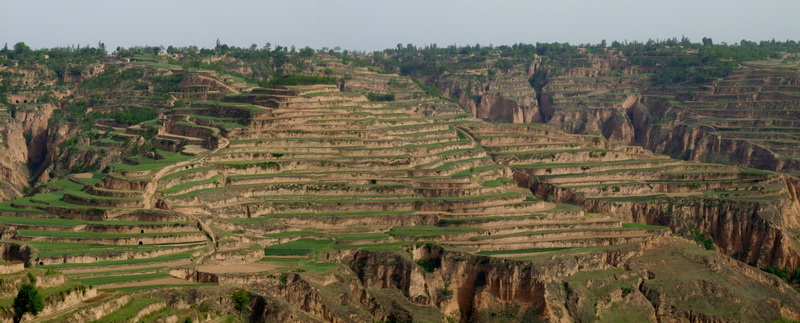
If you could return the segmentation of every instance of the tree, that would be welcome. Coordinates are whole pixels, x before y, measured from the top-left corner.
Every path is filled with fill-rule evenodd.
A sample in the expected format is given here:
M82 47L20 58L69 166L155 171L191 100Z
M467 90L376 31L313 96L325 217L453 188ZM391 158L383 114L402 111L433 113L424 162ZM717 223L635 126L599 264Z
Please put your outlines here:
M306 47L300 50L298 54L301 57L310 57L314 55L314 50L311 48L307 46Z
M14 322L20 322L25 313L32 313L34 316L40 313L44 308L45 304L44 299L33 283L23 283L16 297L13 302L14 316Z
M31 51L30 47L29 47L23 42L19 42L14 45L14 50L16 54L22 54Z
M702 44L705 46L709 46L713 45L713 43L712 39L707 37L703 37L702 40Z
M232 301L234 305L234 309L240 312L244 312L245 310L249 309L250 296L248 292L243 289L239 289L232 292L231 297Z

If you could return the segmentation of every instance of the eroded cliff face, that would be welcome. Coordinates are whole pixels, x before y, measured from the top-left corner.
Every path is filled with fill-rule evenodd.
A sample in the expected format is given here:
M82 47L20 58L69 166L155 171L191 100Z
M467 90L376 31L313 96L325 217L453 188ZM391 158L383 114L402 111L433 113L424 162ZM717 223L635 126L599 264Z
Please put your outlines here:
M30 169L36 169L36 165L40 165L47 155L48 139L48 123L56 107L50 103L32 106L20 107L15 107L14 117L0 121L0 132L1 136L0 143L4 153L0 157L0 200L9 200L20 196L23 188L28 186L28 179L31 175Z
M516 64L507 69L502 69L491 67L491 63L485 63L488 67L481 69L471 69L452 74L446 74L430 79L428 83L433 83L444 95L455 99L477 118L489 121L516 123L534 123L543 122L536 91L530 84L530 80L541 62L540 57L535 57L530 64Z
M635 133L633 125L631 121L626 115L625 111L621 109L598 109L592 110L577 109L573 110L559 110L554 112L553 116L549 119L548 124L552 125L561 130L571 133L603 136L610 140L627 143L632 143L635 139Z
M757 64L746 64L734 70L729 76L704 85L686 84L677 87L652 85L647 75L655 70L631 64L623 54L603 54L547 61L547 77L543 89L539 91L543 121L565 131L577 134L602 135L610 140L639 145L656 152L687 160L732 164L760 169L796 171L800 165L795 158L793 130L798 125L797 116L798 97L789 91L798 83L797 70Z
M410 301L419 305L433 307L455 321L466 322L489 322L499 320L518 322L561 322L606 320L673 321L719 322L734 320L767 321L783 317L797 317L800 309L800 295L783 281L718 253L701 250L699 246L677 237L665 236L641 245L612 247L595 252L536 257L536 262L493 258L445 250L435 246L423 246L410 250L411 254L359 251L344 253L338 256L344 264L353 270L362 284L370 291L381 289L397 289ZM748 290L764 291L763 298L751 301ZM687 306L696 299L702 299L701 306ZM724 306L726 311L719 312L714 306Z
M0 146L4 153L0 155L0 201L6 201L21 196L22 189L27 183L28 171L26 164L28 157L28 153L23 134L23 129L21 125L15 122L0 123Z
M800 168L800 163L795 157L793 130L798 125L795 111L799 99L788 91L799 82L796 70L754 64L740 67L727 77L704 85L686 84L676 87L651 85L650 76L658 70L658 66L639 66L622 53L609 50L599 54L584 54L565 57L533 57L527 69L527 77L530 87L523 87L522 76L514 71L522 69L522 63L509 70L497 67L487 60L481 69L469 69L422 76L428 84L435 85L444 95L455 99L478 118L490 121L522 123L543 122L570 133L602 136L612 141L641 146L656 152L687 160L732 164L754 168L794 172ZM766 127L770 135L758 133Z
M531 91L522 96L512 97L506 96L500 93L484 93L481 98L480 103L472 110L475 116L480 119L496 121L503 121L513 123L532 123L541 122L541 118L536 99L535 94L532 89Z
M644 147L653 151L692 161L705 162L717 162L737 165L754 168L776 170L782 170L792 163L779 159L777 155L768 149L754 144L746 140L725 138L717 133L715 129L709 126L680 124L674 123L665 125L653 125L649 127L643 143Z
M747 200L725 199L707 199L697 196L675 197L668 199L650 201L586 199L570 190L540 181L535 178L519 175L514 177L524 186L529 187L540 197L546 198L550 197L553 201L575 203L583 206L586 211L616 215L626 222L644 223L670 226L672 231L690 237L695 235L696 230L710 237L721 252L741 261L759 268L770 266L782 268L797 268L800 264L800 251L795 245L792 235L800 226L800 189L797 178L783 175L773 183L777 190L775 195Z
M3 93L8 100L6 106L0 104L0 151L4 152L0 156L0 201L8 200L21 196L23 191L30 185L29 180L37 174L38 168L45 160L48 153L49 127L50 120L55 110L59 109L59 101L73 92L70 88L63 88L48 90L41 89L55 84L58 76L45 66L25 67L15 67L1 66L0 71L4 73L3 80L14 92Z
M27 145L28 154L27 159L28 162L35 165L41 163L45 158L47 154L48 142L49 121L57 107L52 104L45 104L36 106L31 109L21 109L16 111L15 121L21 125L24 133L30 136L30 141Z

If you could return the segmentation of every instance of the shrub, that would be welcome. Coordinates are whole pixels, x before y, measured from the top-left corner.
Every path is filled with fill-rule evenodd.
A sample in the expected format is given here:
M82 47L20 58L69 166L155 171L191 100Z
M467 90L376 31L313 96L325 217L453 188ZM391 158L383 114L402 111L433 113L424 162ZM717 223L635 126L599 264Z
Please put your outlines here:
M699 242L706 250L714 250L715 248L714 244L713 239L707 237L705 234L701 233L699 229L695 227L694 229L693 227L693 232L695 236L695 240Z
M453 295L453 292L448 289L444 288L437 290L437 295L439 300L442 301L447 301L451 299Z
M239 289L232 292L231 297L234 307L234 309L240 312L244 312L245 310L249 309L250 295L245 289Z
M783 269L776 266L768 266L762 269L762 270L766 272L774 275L780 278L785 281L788 281L788 276L789 272L787 269Z
M392 93L385 94L371 93L367 93L367 97L370 101L387 102L391 101L395 101L395 95Z
M52 268L48 268L45 273L45 276L48 276L61 274L61 272L57 270Z
M633 288L629 286L623 286L625 287L621 287L622 295L622 297L626 297L628 295L633 292Z
M427 259L420 259L416 261L416 264L420 266L424 270L427 272L433 272L433 267L429 260Z
M19 322L25 313L30 313L34 316L38 314L44 309L45 303L44 299L35 286L34 283L23 283L16 297L13 301L14 317L14 322Z
M133 125L138 124L142 122L154 119L157 117L158 113L155 109L147 107L141 107L141 108L118 110L112 112L106 115L105 117L112 119L116 122L128 125Z

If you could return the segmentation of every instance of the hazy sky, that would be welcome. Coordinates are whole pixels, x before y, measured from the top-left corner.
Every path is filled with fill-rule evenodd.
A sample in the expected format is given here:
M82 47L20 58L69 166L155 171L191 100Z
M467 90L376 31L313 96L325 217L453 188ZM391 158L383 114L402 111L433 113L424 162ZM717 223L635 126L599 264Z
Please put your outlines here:
M344 49L377 50L408 43L419 45L435 43L441 46L452 44L502 44L546 42L597 43L603 40L640 40L686 36L697 42L706 35L716 42L734 43L742 39L755 40L800 40L800 0L725 1L697 0L481 0L370 0L295 0L273 1L239 0L46 0L0 0L0 43L12 44L22 41L34 48L105 43L111 51L118 46L163 45L213 47L217 38L223 43L239 46L262 45L268 42L277 45L318 48L340 46Z

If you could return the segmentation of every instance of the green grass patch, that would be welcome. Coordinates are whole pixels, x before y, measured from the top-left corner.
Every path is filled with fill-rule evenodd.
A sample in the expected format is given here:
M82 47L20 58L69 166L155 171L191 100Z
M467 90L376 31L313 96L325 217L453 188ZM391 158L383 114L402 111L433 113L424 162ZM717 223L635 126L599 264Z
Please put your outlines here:
M325 237L327 236L327 234L315 231L303 230L301 231L288 231L277 233L270 234L266 234L262 235L265 237L272 238L282 238L303 235L312 235L316 236Z
M107 323L126 322L134 318L142 308L151 304L156 303L163 300L155 298L137 298L133 298L133 299L122 307L97 321L94 321L94 323Z
M328 273L333 269L339 266L339 263L323 262L306 262L301 264L298 268L306 272L310 272L318 274L324 274Z
M44 265L38 267L45 268L69 268L92 267L103 267L125 265L131 265L151 263L164 262L172 261L191 258L191 255L199 250L189 250L189 251L149 258L137 259L132 259L109 261L103 261L91 263L76 263L52 265Z
M474 173L496 169L504 167L504 165L497 164L493 164L491 165L480 166L469 168L469 169L457 172L451 175L452 178L468 177Z
M398 215L411 214L415 212L414 210L410 210L406 211L366 211L344 212L338 212L318 213L308 212L286 213L273 213L260 218L231 219L230 222L235 223L260 222L269 220L269 217L301 217L305 216L322 217L352 216L375 215Z
M198 232L176 232L154 233L143 233L127 234L113 233L91 232L61 231L22 230L18 230L18 234L21 236L32 237L52 237L75 238L128 238L151 237L173 236L177 236L191 234L195 234Z
M564 250L573 249L568 247L555 247L553 248L534 248L524 249L506 250L486 251L482 251L475 253L481 255L502 255L515 254L532 253L547 252Z
M334 249L357 249L371 251L389 251L402 250L403 246L416 244L415 242L407 241L394 241L396 242L391 242L371 244L338 244L333 246Z
M394 226L386 234L393 236L414 236L423 237L438 236L450 234L460 234L480 231L481 229L477 228L461 227L450 227L428 226Z
M11 205L13 201L6 201L4 202L0 202L0 211L11 212L27 213L46 214L47 212L41 210L29 209L23 209L14 207Z
M638 223L622 223L622 228L635 229L656 230L665 230L669 228L670 227L664 226L654 225L650 225Z
M516 183L515 181L509 178L503 177L497 179L484 181L482 184L483 187L492 188L504 186L509 185L515 185Z
M289 86L306 85L323 84L336 85L338 80L334 77L315 76L303 75L288 75L284 76L276 77L265 82L260 82L260 85L264 86L271 85L282 85Z
M313 252L330 247L334 240L301 239L289 242L270 246L264 249L265 255L270 256L297 255L307 255Z
M155 267L143 268L135 269L121 270L109 271L105 271L93 273L67 273L63 275L68 278L72 277L76 277L85 276L93 274L102 275L125 274L133 274L145 272L156 271L161 271L169 268L165 266L159 266Z
M164 194L170 194L178 192L192 187L216 182L222 175L216 175L212 177L204 180L189 182L173 186L159 191Z
M390 237L390 235L383 233L366 233L362 234L346 234L332 235L338 241L348 241L369 240L386 239Z
M114 276L105 276L86 278L77 278L72 280L81 282L87 285L95 286L100 285L129 282L148 280L160 278L171 277L168 273L151 273L147 274L130 275Z
M124 287L109 289L98 289L101 290L114 290L119 291L123 293L131 293L142 290L159 288L182 287L189 287L212 286L218 286L218 284L212 283L201 283L197 284L168 284L158 285L140 286Z
M629 202L648 202L661 199L669 199L669 197L663 194L656 194L658 195L636 196L610 197L594 198L587 198L587 200L602 200L606 201Z
M155 159L147 158L143 156L138 156L130 157L129 159L139 164L136 165L132 165L121 163L111 164L111 166L114 170L125 171L149 171L156 170L170 166L180 162L187 161L197 157L193 156L187 156L172 152L160 150L157 150L157 154L163 158Z

